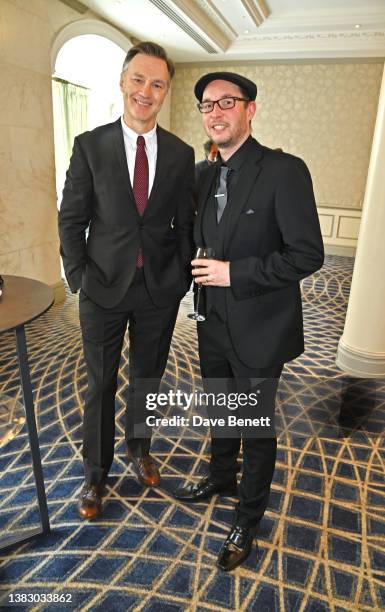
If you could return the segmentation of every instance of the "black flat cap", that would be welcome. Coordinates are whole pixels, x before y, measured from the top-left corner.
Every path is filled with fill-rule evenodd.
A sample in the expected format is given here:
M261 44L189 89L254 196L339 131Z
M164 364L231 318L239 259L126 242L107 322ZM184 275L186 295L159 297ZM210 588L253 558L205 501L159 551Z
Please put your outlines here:
M204 90L209 83L215 80L224 80L233 83L243 89L249 98L251 100L255 100L257 93L257 88L256 84L244 76L230 72L216 72L212 73L209 73L201 77L197 82L194 88L194 93L199 102L201 102Z

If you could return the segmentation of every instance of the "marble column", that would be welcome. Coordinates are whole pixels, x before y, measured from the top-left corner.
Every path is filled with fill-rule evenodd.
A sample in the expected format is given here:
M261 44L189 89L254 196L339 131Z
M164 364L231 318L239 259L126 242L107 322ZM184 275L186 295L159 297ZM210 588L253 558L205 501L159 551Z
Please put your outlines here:
M340 339L337 353L336 364L343 370L357 377L377 377L385 375L385 69L383 75L370 160L354 269L350 294L343 335Z

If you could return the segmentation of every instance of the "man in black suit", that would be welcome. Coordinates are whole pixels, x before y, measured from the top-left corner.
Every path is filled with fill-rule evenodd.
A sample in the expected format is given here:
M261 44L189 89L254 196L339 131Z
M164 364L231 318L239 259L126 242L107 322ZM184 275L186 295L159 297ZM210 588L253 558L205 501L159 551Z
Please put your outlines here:
M129 395L125 418L125 435L129 458L141 484L157 486L161 477L150 453L150 439L139 434L138 426L143 421L145 392L156 391L165 368L180 300L188 290L191 281L192 229L194 214L194 156L192 148L156 124L157 115L168 92L174 68L163 48L153 43L140 43L128 51L122 70L120 85L124 101L124 115L116 122L99 127L76 138L64 189L59 222L62 258L71 292L80 291L79 308L88 383L83 422L83 454L85 481L77 509L82 518L95 518L100 512L103 487L113 460L115 425L115 399L119 364L127 323L129 334Z
M305 163L297 157L262 146L250 135L250 124L255 112L256 84L235 73L218 72L205 75L196 83L195 92L207 134L218 145L220 160L201 174L198 189L198 214L195 227L195 244L210 246L215 250L215 259L193 259L195 281L204 285L206 321L198 323L198 332L201 370L206 389L212 381L225 378L227 388L243 392L247 381L249 403L244 412L258 416L259 405L256 409L251 402L252 381L259 381L264 413L273 412L277 386L284 363L298 356L304 349L301 298L299 281L321 267L323 262L323 246L310 175ZM251 428L240 436L212 436L210 471L208 476L195 483L179 487L175 492L176 499L188 502L200 502L217 493L236 493L237 460L242 436L243 468L235 522L219 554L217 565L224 570L232 570L248 556L261 519L267 506L276 457L276 440L273 428L263 434Z

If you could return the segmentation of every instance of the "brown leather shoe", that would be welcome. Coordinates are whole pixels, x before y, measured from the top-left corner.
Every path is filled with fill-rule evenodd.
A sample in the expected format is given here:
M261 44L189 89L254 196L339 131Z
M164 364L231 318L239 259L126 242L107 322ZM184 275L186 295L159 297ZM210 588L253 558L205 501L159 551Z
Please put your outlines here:
M133 470L135 473L139 482L143 485L151 487L157 487L160 483L160 475L154 459L148 454L140 457L135 457L129 454L129 457Z
M102 501L103 485L90 485L85 483L79 497L78 504L78 508L77 506L79 516L83 519L87 519L89 520L97 518L100 513L101 509Z

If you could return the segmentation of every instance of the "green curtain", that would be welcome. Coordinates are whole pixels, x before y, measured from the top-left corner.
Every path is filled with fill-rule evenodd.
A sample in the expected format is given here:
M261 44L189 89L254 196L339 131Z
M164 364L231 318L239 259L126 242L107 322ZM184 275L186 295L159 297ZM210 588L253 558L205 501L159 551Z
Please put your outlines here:
M68 168L75 136L87 130L88 126L88 89L75 85L63 80L54 78L52 81L53 95L54 128L55 148L56 180L57 193L58 201L60 201L65 179L65 175Z

